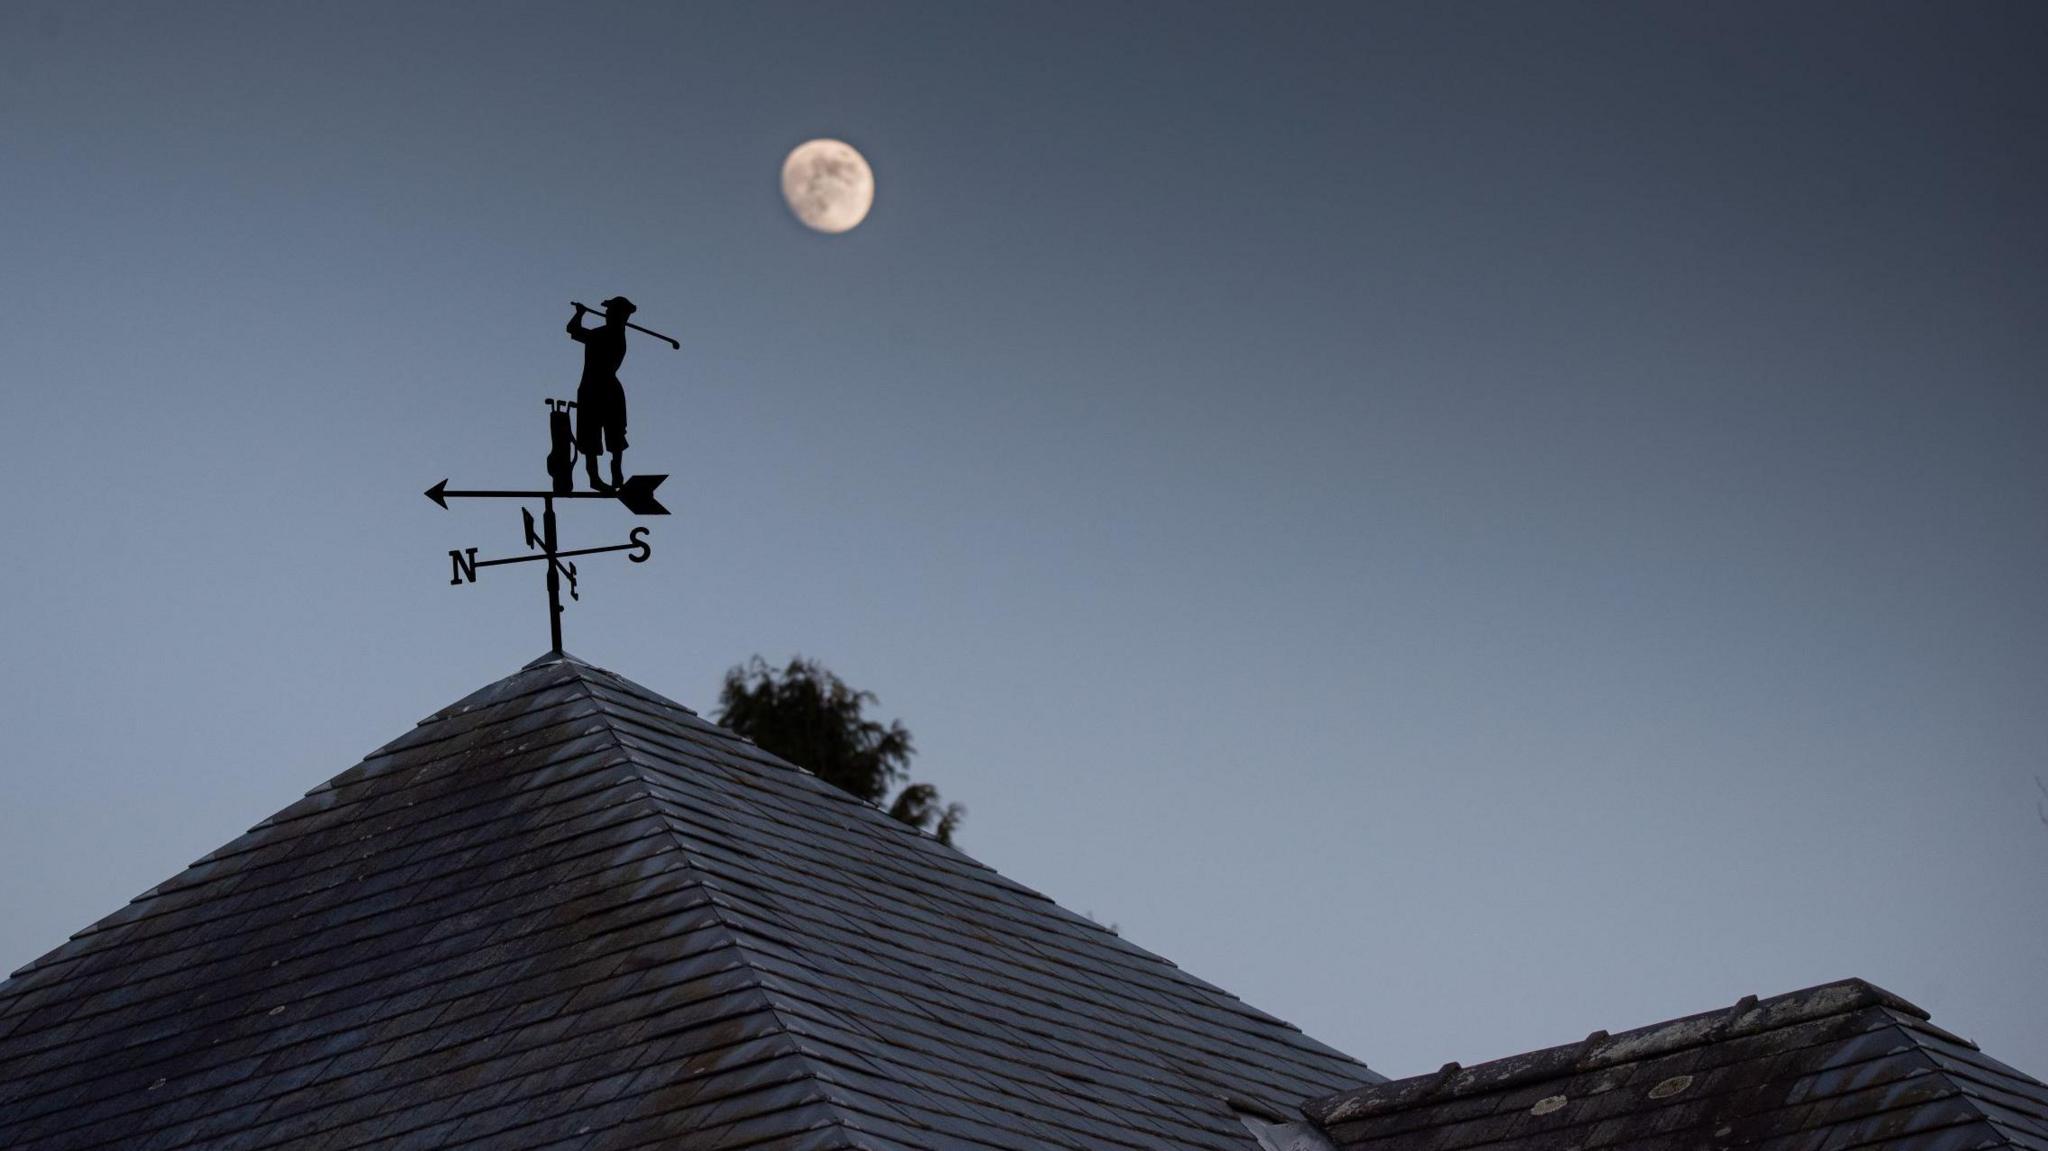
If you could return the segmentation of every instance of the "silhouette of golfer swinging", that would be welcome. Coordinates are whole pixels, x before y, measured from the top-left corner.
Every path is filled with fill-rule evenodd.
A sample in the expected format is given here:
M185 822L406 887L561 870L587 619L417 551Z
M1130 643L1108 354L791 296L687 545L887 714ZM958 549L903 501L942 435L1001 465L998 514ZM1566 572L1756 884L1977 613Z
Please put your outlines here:
M604 326L594 329L583 328L583 318L593 309L572 300L574 312L565 329L570 337L585 346L584 366L574 404L550 400L552 448L547 466L558 493L567 493L572 485L573 457L579 453L584 459L592 491L605 493L625 485L622 454L627 446L627 410L623 388L617 374L626 353L626 328L660 339L679 351L680 341L626 320L638 310L625 296L602 301ZM612 454L610 483L605 483L598 474L598 459L608 448ZM573 446L567 433L569 407L577 408Z
M571 338L584 345L584 365L577 392L576 447L584 459L590 485L594 491L606 491L624 484L622 455L627 446L627 408L623 388L617 374L625 356L627 319L638 309L626 297L614 297L602 302L604 325L590 330L582 325L589 308L579 302L572 305L575 310L565 329ZM612 453L609 485L600 478L597 460L608 450Z

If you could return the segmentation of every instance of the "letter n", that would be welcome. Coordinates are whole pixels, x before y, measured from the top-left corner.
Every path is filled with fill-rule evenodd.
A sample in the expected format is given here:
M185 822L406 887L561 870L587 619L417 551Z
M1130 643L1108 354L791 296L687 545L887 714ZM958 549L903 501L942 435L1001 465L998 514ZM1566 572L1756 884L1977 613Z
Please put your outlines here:
M458 586L466 581L473 584L476 580L476 558L477 548L472 547L467 549L450 549L450 554L452 566L451 585Z

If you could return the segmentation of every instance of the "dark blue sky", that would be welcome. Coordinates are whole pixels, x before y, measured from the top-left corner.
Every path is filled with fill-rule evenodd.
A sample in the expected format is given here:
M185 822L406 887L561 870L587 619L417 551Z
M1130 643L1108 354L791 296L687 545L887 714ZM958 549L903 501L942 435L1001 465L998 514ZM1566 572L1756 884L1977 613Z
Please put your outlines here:
M2035 1074L2048 1071L2048 834L2033 807L2048 769L2048 80L2048 11L2037 5L119 5L15 3L0 8L0 366L12 396L0 696L0 965L24 962L546 643L536 582L518 569L450 589L447 548L517 549L510 510L439 511L416 494L443 475L482 486L539 479L543 398L574 388L565 301L628 294L684 351L637 343L626 364L637 469L673 473L652 564L588 563L569 650L708 711L721 670L753 653L817 655L910 723L924 775L970 807L968 851L1392 1074L1490 1057L1853 974L1880 982ZM868 222L837 238L796 225L777 193L782 155L819 134L862 148L879 185ZM578 507L567 542L610 542L624 518Z

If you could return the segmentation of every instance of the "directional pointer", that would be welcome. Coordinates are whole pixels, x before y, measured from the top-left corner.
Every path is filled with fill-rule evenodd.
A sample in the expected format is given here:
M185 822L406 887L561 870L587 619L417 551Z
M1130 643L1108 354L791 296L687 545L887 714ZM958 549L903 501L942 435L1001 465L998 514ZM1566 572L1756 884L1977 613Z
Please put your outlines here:
M655 489L668 477L664 474L642 474L629 477L623 485L611 491L558 493L547 490L450 490L445 479L425 491L425 496L445 510L449 498L567 499L574 498L617 499L630 511L638 515L668 515L668 510L654 495Z

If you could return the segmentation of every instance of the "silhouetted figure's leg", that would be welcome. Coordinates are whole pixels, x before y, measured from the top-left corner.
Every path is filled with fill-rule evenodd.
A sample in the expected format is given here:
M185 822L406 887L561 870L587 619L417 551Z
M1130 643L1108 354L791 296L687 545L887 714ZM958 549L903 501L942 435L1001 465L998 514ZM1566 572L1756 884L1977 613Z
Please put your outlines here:
M599 456L595 454L585 453L584 457L589 484L592 491L604 491L607 486L600 477L598 463Z
M611 459L611 481L613 487L623 487L624 483L623 468L623 447L613 453Z

